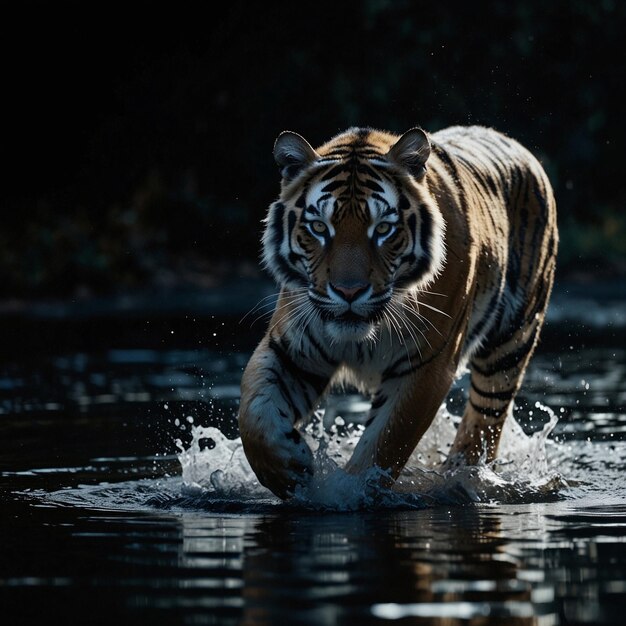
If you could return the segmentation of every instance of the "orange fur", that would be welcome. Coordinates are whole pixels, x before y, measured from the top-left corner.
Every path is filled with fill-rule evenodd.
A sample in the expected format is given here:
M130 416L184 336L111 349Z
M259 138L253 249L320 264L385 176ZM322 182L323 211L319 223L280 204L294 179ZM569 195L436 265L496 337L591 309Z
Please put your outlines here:
M260 481L282 497L292 494L298 484L305 484L312 470L311 453L295 427L311 413L330 385L342 375L373 397L368 426L346 469L358 473L376 464L396 478L438 410L460 365L469 362L472 386L466 410L451 453L473 464L484 452L488 461L496 457L500 432L539 336L553 280L557 242L555 202L548 179L537 160L520 144L492 130L479 127L453 127L430 136L415 128L401 137L368 129L349 129L316 150L295 133L285 133L278 138L274 154L284 176L279 200L270 207L264 239L264 262L283 288L267 333L244 372L239 423L246 454Z

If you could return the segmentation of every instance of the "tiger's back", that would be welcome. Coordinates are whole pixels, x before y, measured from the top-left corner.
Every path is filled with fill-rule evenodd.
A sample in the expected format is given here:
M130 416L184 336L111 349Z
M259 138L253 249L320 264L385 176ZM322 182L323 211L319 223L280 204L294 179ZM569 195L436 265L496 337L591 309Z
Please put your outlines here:
M551 185L541 165L529 151L516 141L495 130L478 126L454 126L432 134L433 161L439 160L440 166L453 181L453 187L460 190L459 203L467 216L469 228L479 249L478 265L476 269L476 292L464 351L470 355L482 346L492 346L509 329L522 326L526 317L537 314L549 296L552 285L558 242L556 219L556 205ZM529 297L535 305L528 310Z

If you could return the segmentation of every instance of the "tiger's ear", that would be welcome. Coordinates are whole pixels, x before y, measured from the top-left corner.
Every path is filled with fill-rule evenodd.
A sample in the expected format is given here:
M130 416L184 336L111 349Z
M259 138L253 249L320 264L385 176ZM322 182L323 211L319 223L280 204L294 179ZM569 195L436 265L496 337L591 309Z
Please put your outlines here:
M291 180L305 167L321 157L303 137L296 133L289 131L284 131L278 137L275 142L273 152L275 160L280 169L282 177L287 180Z
M431 151L429 139L425 132L420 128L415 127L404 133L400 138L390 149L386 155L387 159L407 169L414 177L418 179L422 177L426 170L426 162L428 159Z

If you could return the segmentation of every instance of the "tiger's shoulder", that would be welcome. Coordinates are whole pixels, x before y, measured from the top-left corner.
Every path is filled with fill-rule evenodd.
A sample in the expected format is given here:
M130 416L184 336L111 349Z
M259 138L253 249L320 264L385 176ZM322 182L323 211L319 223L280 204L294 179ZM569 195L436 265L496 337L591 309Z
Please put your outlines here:
M471 126L453 126L445 128L429 135L434 158L444 162L445 166L449 168L453 167L451 160L465 164L470 164L469 171L475 175L477 170L494 169L504 174L509 173L516 169L530 170L538 176L545 176L542 166L534 154L518 141L503 133L492 128L476 125Z

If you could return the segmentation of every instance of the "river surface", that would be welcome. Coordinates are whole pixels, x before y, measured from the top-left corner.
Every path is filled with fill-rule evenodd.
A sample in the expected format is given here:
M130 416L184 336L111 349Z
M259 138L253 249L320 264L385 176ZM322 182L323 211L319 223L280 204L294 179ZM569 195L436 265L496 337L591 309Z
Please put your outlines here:
M143 315L55 316L51 313L17 319L18 336L6 335L0 372L0 606L8 624L309 624L313 625L350 624L626 624L626 349L623 301L582 294L573 300L556 300L540 347L530 366L517 406L497 464L445 474L438 470L442 450L461 411L467 380L459 379L436 423L395 491L382 492L366 481L349 483L336 466L357 436L368 402L355 394L332 398L325 413L320 412L307 434L317 453L317 484L294 502L280 503L254 481L237 442L236 415L241 371L263 326L243 327L226 316Z

